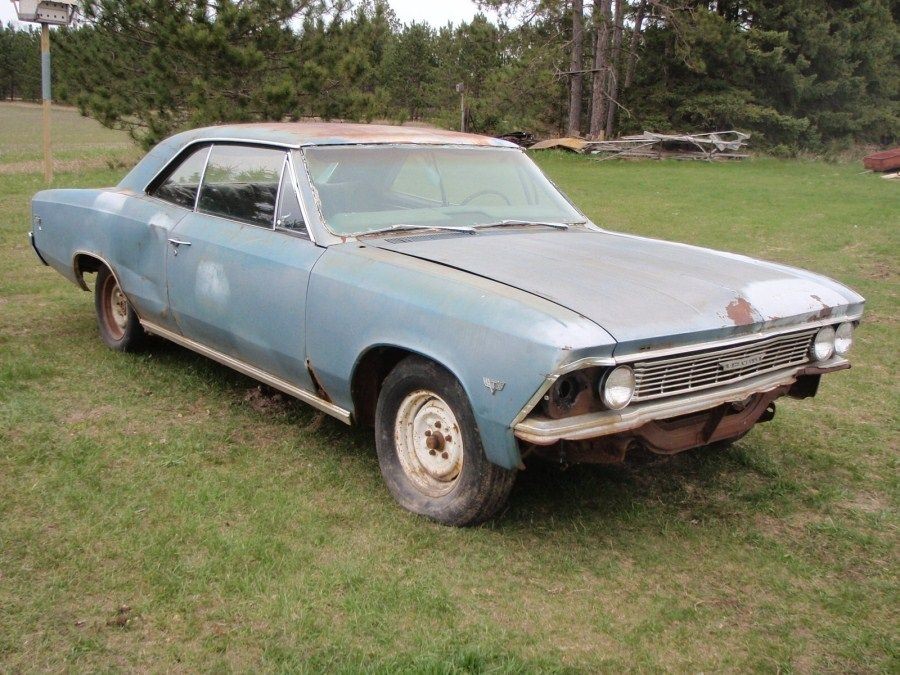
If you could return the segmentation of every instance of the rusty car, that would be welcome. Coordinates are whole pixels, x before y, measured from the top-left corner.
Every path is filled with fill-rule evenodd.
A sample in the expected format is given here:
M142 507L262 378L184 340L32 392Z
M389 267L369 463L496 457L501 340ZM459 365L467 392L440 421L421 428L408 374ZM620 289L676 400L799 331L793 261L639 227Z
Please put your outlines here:
M93 290L100 337L112 350L134 350L151 334L172 341L280 390L348 424L371 426L381 473L392 496L407 510L453 526L482 522L501 511L518 473L534 456L569 463L622 461L631 450L668 454L739 439L756 424L773 418L776 398L815 396L822 375L850 367L847 358L865 299L835 280L800 269L701 247L618 233L594 224L543 174L522 149L502 140L433 129L339 123L259 123L216 126L179 133L155 146L114 188L42 190L33 197L31 242L39 259L85 290Z

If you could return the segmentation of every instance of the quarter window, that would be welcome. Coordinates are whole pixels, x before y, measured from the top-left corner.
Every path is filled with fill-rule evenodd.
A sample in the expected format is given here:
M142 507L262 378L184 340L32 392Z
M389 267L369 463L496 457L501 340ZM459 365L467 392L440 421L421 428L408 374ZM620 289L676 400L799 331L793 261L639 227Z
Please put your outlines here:
M275 224L277 229L282 229L309 237L304 221L300 203L291 176L291 172L286 164L282 174L280 189L279 192L280 196Z
M196 201L197 193L203 174L204 167L210 149L208 145L193 151L168 174L151 193L154 196L169 202L193 210Z
M281 172L285 157L285 151L273 149L235 145L214 145L210 153L198 202L199 211L269 228L273 227L277 191Z

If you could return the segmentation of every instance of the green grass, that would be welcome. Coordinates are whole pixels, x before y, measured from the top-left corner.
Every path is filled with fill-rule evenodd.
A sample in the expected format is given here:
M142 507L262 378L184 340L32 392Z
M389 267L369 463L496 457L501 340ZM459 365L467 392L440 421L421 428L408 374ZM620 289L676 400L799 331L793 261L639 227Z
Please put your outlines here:
M868 307L851 371L829 376L815 400L784 402L777 417L726 451L696 451L638 466L619 468L532 465L521 474L505 514L485 527L453 531L399 511L382 486L371 437L315 415L303 404L252 395L254 382L179 348L162 344L140 355L120 355L103 348L96 334L91 297L38 264L27 244L29 197L43 186L39 174L8 168L0 182L0 671L65 670L291 670L486 672L666 670L693 671L898 672L898 660L897 265L900 186L845 165L758 160L735 165L597 162L567 155L544 154L538 161L592 218L605 227L744 252L825 272L865 294ZM56 175L58 186L112 185L122 173L98 167ZM6 122L20 112L0 105L0 159L15 140ZM83 120L85 143L94 140L94 124ZM132 152L113 137L109 154Z
M110 165L118 167L124 162L134 162L141 154L124 133L105 128L92 119L82 117L75 108L63 106L53 106L51 116L51 139L56 169L68 171L81 171ZM39 104L20 102L14 103L0 102L0 173L41 171L41 162L43 158L41 108Z

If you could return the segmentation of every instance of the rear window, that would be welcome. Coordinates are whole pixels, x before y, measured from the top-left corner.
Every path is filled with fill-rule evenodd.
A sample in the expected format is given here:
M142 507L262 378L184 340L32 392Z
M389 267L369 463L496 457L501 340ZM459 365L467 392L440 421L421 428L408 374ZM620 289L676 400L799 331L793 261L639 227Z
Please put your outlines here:
M275 149L234 145L215 145L210 152L198 203L198 211L269 228L274 227L275 204L281 171L285 158L285 151Z

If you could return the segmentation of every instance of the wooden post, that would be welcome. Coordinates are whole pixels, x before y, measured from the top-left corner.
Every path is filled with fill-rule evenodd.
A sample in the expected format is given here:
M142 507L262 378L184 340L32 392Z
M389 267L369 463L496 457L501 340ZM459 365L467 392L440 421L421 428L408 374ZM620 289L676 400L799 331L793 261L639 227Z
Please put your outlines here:
M455 87L456 91L460 94L460 131L465 133L466 121L465 96L465 87L464 83L457 83Z
M53 178L53 173L50 126L51 122L51 94L50 71L50 50L49 27L48 23L41 23L41 65L42 87L42 107L44 179L49 184Z
M460 92L461 101L460 108L460 131L465 133L466 129L466 124L465 97L464 90Z

